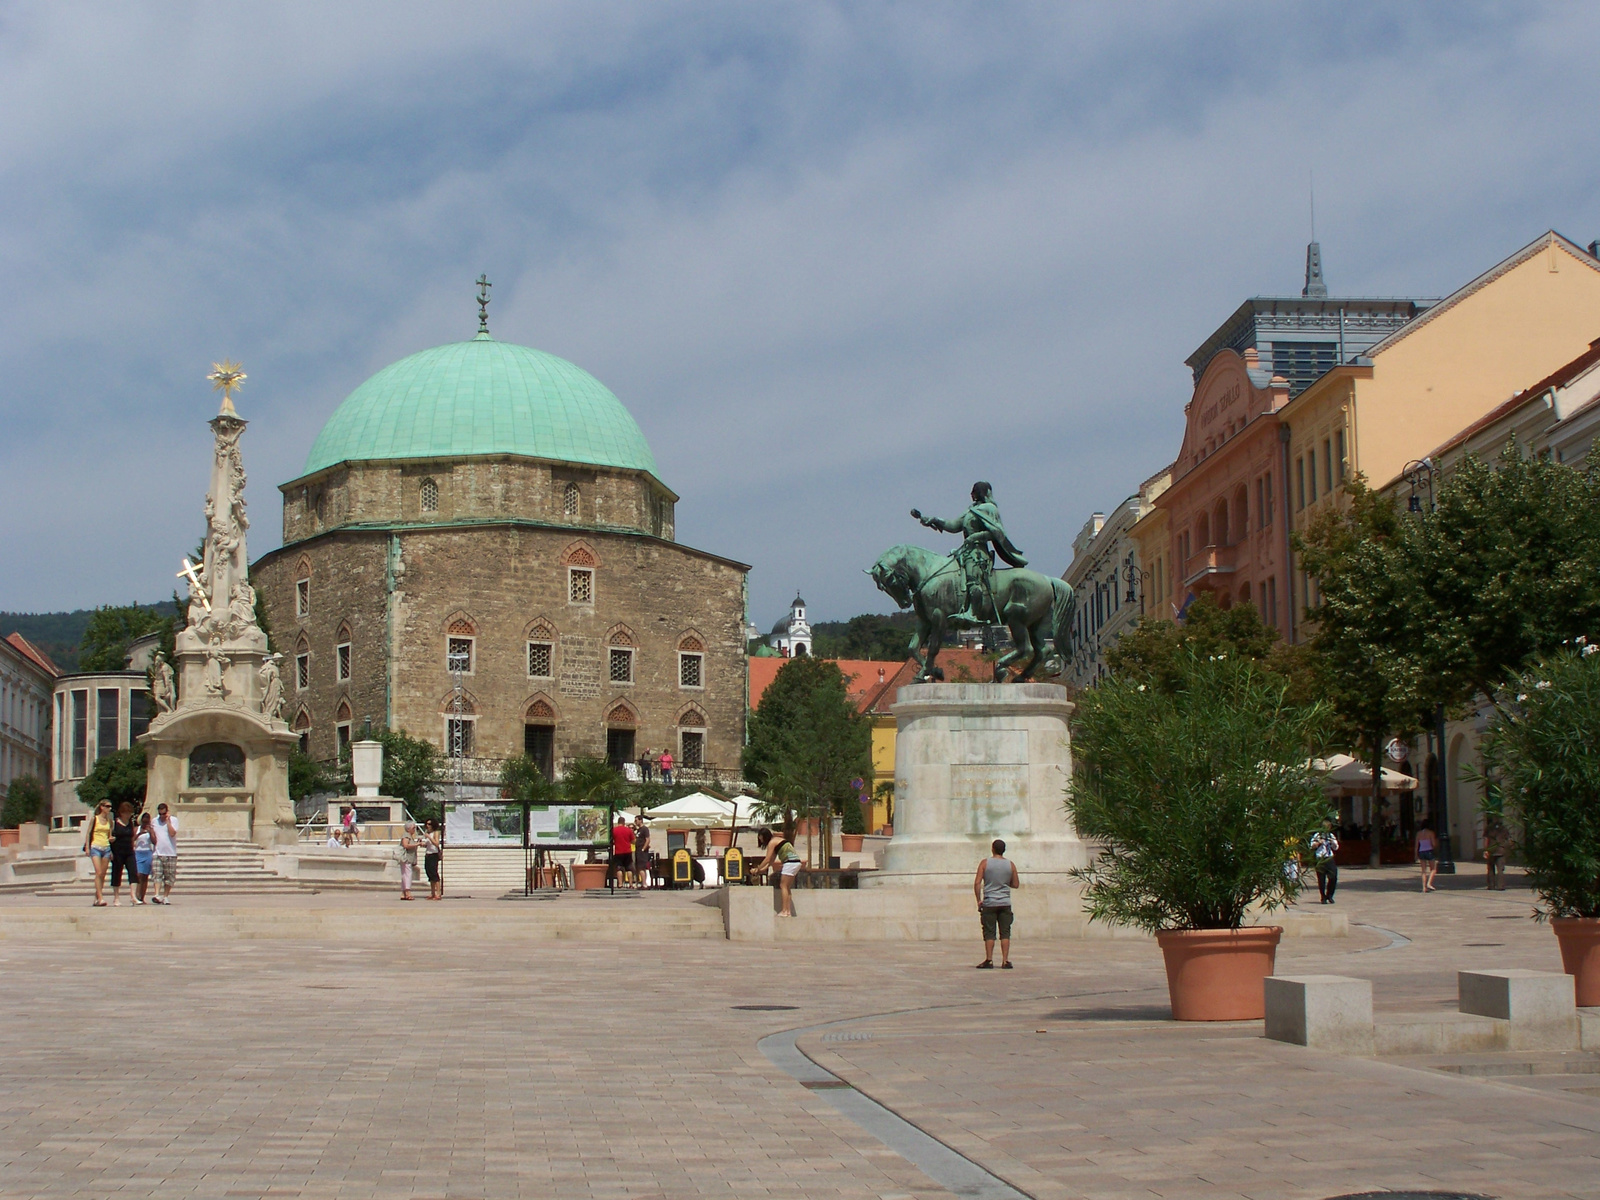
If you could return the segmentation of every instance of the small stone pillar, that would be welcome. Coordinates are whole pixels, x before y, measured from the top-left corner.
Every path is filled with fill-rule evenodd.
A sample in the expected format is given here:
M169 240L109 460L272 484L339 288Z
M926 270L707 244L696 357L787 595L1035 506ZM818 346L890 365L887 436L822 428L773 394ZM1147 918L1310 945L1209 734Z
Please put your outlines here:
M1509 1048L1515 1050L1572 1050L1578 1048L1579 1030L1574 977L1560 972L1539 972L1521 968L1458 973L1459 1011L1465 1013L1509 1021Z
M1371 1056L1375 1051L1371 980L1331 975L1301 976L1270 976L1265 979L1265 1034L1266 1038L1338 1053Z
M376 797L380 794L383 763L383 745L374 739L352 742L351 751L352 777L357 798Z

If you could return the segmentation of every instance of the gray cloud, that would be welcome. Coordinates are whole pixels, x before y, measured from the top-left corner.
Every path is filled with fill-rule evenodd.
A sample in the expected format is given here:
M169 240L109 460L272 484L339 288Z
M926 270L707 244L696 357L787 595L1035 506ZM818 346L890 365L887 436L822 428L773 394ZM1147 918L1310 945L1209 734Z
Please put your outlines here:
M906 509L954 510L974 477L993 479L1016 537L1042 569L1060 571L1087 512L1111 507L1174 453L1188 387L1182 360L1246 294L1298 292L1309 170L1317 172L1318 230L1336 293L1443 294L1551 225L1585 241L1600 233L1588 13L1580 6L1197 6L588 4L524 5L319 5L169 10L13 5L0 23L0 316L0 609L64 607L164 594L201 521L210 360L228 353L245 361L254 554L275 545L278 483L297 475L316 430L346 393L387 361L472 332L471 278L490 272L495 334L573 358L614 389L644 425L667 482L682 493L680 537L751 563L754 618L767 625L800 586L820 617L888 607L858 570L891 542L921 537Z

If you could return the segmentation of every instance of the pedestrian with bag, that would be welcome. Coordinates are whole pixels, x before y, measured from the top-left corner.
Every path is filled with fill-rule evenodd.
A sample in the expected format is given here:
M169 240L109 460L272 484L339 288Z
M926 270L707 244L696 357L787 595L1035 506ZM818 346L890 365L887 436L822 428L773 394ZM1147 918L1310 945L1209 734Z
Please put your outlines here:
M106 906L103 893L111 856L111 835L112 827L111 806L109 800L101 800L85 825L83 852L92 859L95 882L95 898L93 906L100 907Z
M1324 822L1325 828L1310 837L1309 845L1312 852L1321 904L1333 904L1338 882L1338 869L1335 858L1340 844L1334 830L1334 822L1330 819Z
M423 835L424 871L430 886L429 900L442 900L442 832L434 820L430 819L426 821Z
M137 885L137 870L134 849L136 827L132 802L124 801L119 807L116 818L112 822L110 841L112 901L111 906L120 906L120 893L123 876L127 875L131 901Z
M401 901L412 901L411 888L416 869L419 840L415 823L411 821L406 821L404 827L399 849L401 882Z

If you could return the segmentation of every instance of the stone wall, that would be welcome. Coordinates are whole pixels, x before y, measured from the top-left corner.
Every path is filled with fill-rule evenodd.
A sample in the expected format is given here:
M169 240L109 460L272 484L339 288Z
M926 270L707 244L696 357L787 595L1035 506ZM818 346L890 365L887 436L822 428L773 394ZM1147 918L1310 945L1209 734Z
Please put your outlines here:
M462 677L467 703L475 720L473 757L495 759L522 752L529 707L540 706L534 724L554 723L556 760L605 753L608 725L634 725L637 751L680 750L680 722L704 714L706 760L736 776L744 738L746 672L742 636L745 567L664 540L606 530L487 524L481 526L335 532L275 551L256 564L254 578L268 608L275 648L284 652L289 701L284 712L292 727L303 704L311 719L311 753L322 758L335 753L335 715L346 702L357 738L366 715L443 746L453 681L445 656L450 629L473 640L472 669ZM542 621L555 645L549 677L529 677L527 645L530 630ZM679 646L698 644L705 656L702 688L680 687ZM634 649L634 683L612 683L608 667L611 644ZM346 622L351 630L352 679L345 684L335 679L337 631ZM569 567L594 570L592 604L570 602ZM312 654L310 689L295 690L294 649L302 635ZM295 614L295 587L303 562L309 567L311 612L304 620Z
M672 538L676 495L644 472L543 461L513 456L488 456L469 459L415 459L343 464L282 486L285 545L343 525L355 523L448 522L470 519L518 518L579 527L617 527ZM577 514L565 511L568 485L577 487ZM432 481L434 509L424 509L423 484Z

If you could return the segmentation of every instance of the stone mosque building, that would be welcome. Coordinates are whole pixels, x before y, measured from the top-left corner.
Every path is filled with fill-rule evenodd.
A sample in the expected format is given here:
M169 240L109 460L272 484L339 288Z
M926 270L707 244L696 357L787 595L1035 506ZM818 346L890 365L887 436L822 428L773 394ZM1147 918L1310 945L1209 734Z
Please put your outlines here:
M338 407L314 441L301 476L283 485L283 546L255 562L251 578L264 598L274 649L284 655L285 716L308 754L326 760L370 726L402 729L464 759L467 780L491 785L504 757L526 752L552 774L578 756L604 756L618 765L669 748L682 767L705 766L737 779L744 737L747 682L743 640L748 565L680 544L674 538L676 494L663 482L649 446L631 414L607 388L576 365L541 351L493 339L482 320L476 338L415 353L370 377Z

